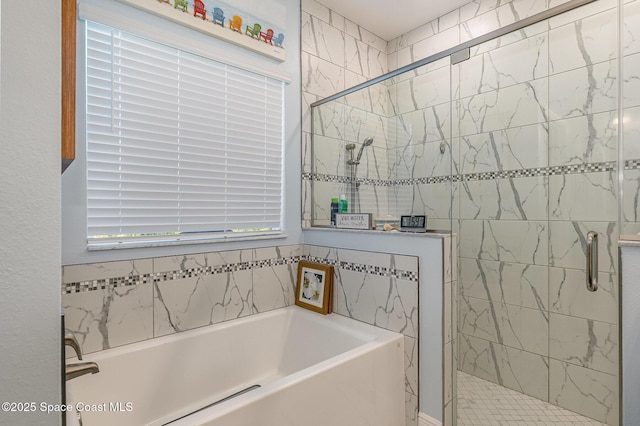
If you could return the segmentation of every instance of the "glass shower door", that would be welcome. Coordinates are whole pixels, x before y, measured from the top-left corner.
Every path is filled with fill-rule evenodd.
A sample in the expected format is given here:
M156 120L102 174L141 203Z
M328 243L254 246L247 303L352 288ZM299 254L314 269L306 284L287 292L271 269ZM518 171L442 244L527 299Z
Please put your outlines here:
M458 231L458 348L457 358L458 370L612 425L618 424L618 400L617 203L617 113L616 7L610 3L596 2L471 48L469 59L452 67L455 119L453 145L455 180L453 213L454 231ZM598 290L588 291L587 254L592 249L592 284L597 280ZM597 246L589 244L593 237L597 232Z

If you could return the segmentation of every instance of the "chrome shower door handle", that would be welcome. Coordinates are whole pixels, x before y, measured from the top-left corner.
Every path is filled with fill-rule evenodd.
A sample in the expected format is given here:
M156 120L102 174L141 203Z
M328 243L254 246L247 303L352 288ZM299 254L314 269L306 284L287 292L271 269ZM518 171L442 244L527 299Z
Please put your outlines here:
M597 276L598 272L598 233L594 231L589 231L587 235L586 246L586 273L587 279L586 281L587 289L592 292L596 291L598 288L598 280Z

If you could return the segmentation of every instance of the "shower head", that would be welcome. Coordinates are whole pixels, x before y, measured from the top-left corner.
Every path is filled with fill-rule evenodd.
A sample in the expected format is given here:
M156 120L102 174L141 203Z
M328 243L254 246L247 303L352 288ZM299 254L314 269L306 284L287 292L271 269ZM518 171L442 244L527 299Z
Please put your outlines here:
M357 158L355 161L358 162L360 161L364 148L373 144L373 138L369 137L363 141L358 153Z

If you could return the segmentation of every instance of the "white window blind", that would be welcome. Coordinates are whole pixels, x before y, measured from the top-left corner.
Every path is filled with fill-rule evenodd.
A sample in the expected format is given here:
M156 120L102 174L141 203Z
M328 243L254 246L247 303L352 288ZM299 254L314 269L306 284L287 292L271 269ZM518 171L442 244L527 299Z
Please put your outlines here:
M272 234L281 232L282 202L283 82L157 43L100 24L86 22L86 107L88 244L189 240Z

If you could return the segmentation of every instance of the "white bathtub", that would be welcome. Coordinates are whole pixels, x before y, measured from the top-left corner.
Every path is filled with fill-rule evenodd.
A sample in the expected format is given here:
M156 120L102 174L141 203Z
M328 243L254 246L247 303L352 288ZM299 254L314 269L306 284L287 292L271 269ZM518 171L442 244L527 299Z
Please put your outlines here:
M97 362L100 368L99 374L82 376L67 382L70 397L68 403L81 409L84 426L113 425L162 425L179 418L170 425L267 426L356 426L396 426L405 425L403 336L334 314L323 316L295 306L87 355L84 360ZM199 411L198 410L257 383L261 387Z

